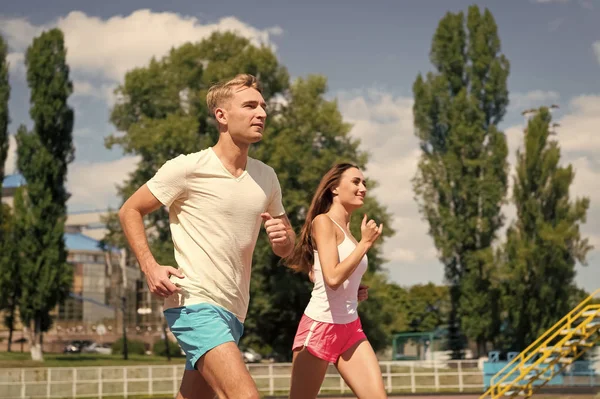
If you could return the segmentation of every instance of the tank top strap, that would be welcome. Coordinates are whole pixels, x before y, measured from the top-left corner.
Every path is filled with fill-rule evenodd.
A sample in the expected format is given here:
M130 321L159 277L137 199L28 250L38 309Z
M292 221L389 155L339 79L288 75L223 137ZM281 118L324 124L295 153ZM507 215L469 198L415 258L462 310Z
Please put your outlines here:
M344 229L332 218L328 215L327 215L334 224L341 229L346 239L347 238L348 238L347 234L346 233L345 229Z

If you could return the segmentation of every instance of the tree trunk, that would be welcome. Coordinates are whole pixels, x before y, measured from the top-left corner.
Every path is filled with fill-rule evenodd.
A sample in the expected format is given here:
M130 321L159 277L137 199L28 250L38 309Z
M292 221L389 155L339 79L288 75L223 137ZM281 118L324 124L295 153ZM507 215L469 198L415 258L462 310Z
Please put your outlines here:
M43 362L43 357L41 343L41 316L37 315L33 323L34 325L32 329L30 329L30 346L31 360L36 361Z
M479 337L477 340L477 349L476 358L478 359L484 355L486 351L486 343L485 338Z
M126 320L127 320L126 316L127 308L126 301L126 297L125 293L122 297L122 315L123 321L122 325L123 345L123 349L122 347L123 353L123 358L124 360L128 360L128 348L127 335Z
M12 341L13 335L13 331L14 329L12 323L9 327L9 333L7 345L7 352L11 352Z
M452 355L451 354L453 360L459 360L463 358L463 346L461 334L461 330L459 312L459 300L460 294L459 289L455 284L450 288L451 306L449 317L448 336L448 342Z
M171 361L170 349L169 345L169 341L167 333L167 325L166 321L164 322L163 323L163 330L165 345L166 354L168 361Z
M9 333L7 347L7 352L11 352L12 341L13 337L14 327L14 318L16 307L15 303L13 302L10 309L9 318L9 323L8 327L9 329Z

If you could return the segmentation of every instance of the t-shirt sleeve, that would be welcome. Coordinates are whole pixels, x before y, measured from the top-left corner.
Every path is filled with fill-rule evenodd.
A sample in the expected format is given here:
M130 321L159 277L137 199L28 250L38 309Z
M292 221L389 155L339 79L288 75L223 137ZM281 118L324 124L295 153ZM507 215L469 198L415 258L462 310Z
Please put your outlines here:
M186 178L187 174L186 155L181 155L164 163L152 178L147 182L147 186L154 196L164 205L169 207L179 198L185 194L187 186Z
M273 170L272 172L272 189L270 202L267 211L271 216L276 217L281 216L285 214L285 210L282 203L282 194L280 184L276 174Z

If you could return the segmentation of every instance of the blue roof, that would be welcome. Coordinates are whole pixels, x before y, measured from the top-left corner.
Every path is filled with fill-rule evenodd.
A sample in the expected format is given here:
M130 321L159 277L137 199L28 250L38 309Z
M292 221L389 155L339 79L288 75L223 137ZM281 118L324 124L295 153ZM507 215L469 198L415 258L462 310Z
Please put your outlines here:
M68 211L69 216L70 215L86 214L93 213L107 213L112 210L110 209L86 209L88 210ZM114 212L118 210L112 209L113 213Z
M64 233L63 237L64 237L66 249L69 251L102 251L100 245L100 241L85 235L81 233ZM119 252L118 248L111 246L107 246L106 250L109 249L113 252Z
M16 188L22 186L26 184L26 182L24 178L21 174L12 174L4 177L2 187L5 188Z
M65 244L67 249L70 251L72 250L79 251L101 251L100 242L90 237L84 235L80 233L64 233Z

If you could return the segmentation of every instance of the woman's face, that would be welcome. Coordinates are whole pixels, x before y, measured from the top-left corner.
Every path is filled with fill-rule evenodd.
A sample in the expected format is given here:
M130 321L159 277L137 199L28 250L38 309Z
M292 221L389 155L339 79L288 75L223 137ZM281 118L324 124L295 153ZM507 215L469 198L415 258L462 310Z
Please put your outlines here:
M345 207L351 209L356 209L363 206L367 190L365 178L360 170L356 168L351 168L345 171L344 171L341 177L339 186L334 189L333 192L336 196L337 200Z

